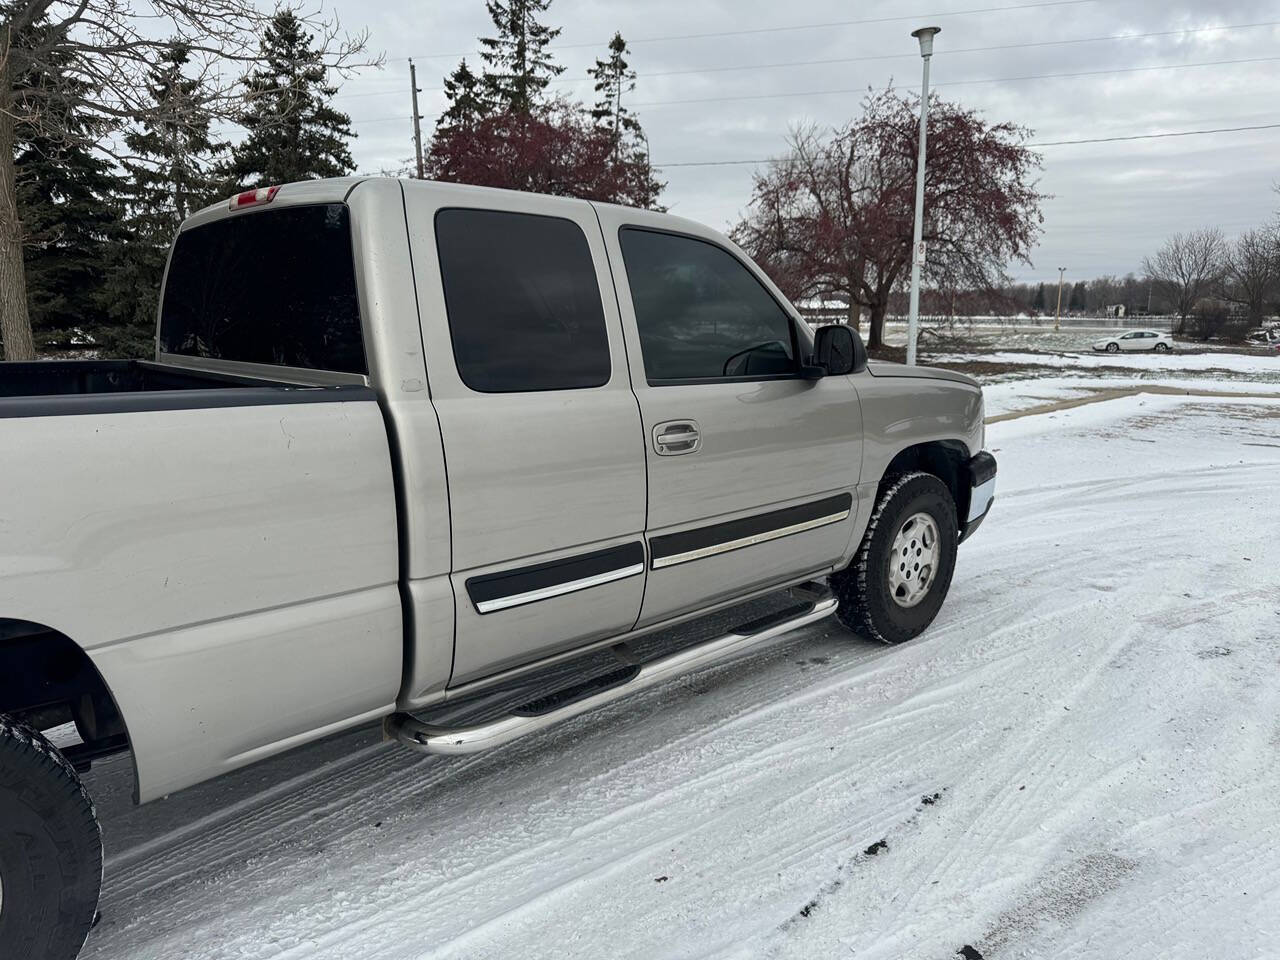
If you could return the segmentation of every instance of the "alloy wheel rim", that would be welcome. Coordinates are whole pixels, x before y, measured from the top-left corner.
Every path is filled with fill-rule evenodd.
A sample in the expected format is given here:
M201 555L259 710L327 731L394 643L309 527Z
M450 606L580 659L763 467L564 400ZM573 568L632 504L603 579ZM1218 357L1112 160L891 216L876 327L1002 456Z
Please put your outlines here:
M941 557L940 538L937 524L929 514L920 511L908 518L902 525L894 539L888 563L889 592L895 603L902 608L913 608L928 595L933 584Z

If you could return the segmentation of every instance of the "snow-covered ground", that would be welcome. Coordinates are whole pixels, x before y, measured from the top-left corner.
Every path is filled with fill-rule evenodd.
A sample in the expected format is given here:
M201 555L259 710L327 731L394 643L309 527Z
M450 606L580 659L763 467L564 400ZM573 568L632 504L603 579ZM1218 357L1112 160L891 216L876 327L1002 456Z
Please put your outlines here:
M1186 353L1175 351L1168 353L1129 353L1109 354L1101 352L1043 353L1006 351L1002 352L968 354L927 353L924 361L934 365L945 366L951 363L986 362L1009 364L1031 364L1061 368L1086 368L1113 367L1163 373L1213 370L1246 375L1280 377L1280 354Z
M1059 331L1054 331L1052 317L1037 324L1025 321L999 323L958 321L953 328L936 328L940 336L962 338L973 349L983 350L1089 351L1095 341L1134 329L1145 328L1142 320L1084 323L1064 324ZM1218 341L1198 341L1178 341L1177 349L1199 353L1212 351L1241 352L1241 345ZM885 343L895 346L906 346L907 324L889 321L884 328ZM921 349L930 350L936 342L927 332L920 341ZM1170 321L1157 319L1150 329L1170 330ZM925 330L932 326L925 322Z
M1280 955L1280 457L1280 399L1136 396L991 425L987 437L1001 464L994 514L962 551L951 595L934 627L912 644L886 649L847 635L831 620L747 660L709 670L495 752L466 759L427 759L379 742L374 729L351 732L140 809L129 806L129 759L104 762L87 779L99 801L109 853L100 922L85 951L90 960L536 958L949 958L966 945L985 958L1254 958Z
M1007 416L1030 410L1041 409L1053 404L1084 400L1109 400L1122 391L1181 391L1245 396L1280 397L1280 379L1272 381L1254 377L1228 380L1198 376L1146 376L1142 377L1085 375L1067 372L1062 376L1006 380L984 386L985 413L988 418Z

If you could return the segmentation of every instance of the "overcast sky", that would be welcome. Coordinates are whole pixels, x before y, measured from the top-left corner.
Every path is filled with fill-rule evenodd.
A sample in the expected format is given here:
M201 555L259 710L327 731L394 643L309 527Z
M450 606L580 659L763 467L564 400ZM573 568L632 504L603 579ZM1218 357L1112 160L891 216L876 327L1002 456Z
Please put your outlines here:
M585 71L617 29L632 47L631 65L641 74L631 100L651 142L654 164L765 158L782 151L788 128L801 122L838 125L858 113L859 91L888 84L917 88L921 63L912 28L939 25L931 81L942 96L981 110L990 121L1012 121L1033 128L1035 142L1280 123L1280 25L1280 0L1187 3L1155 0L1092 0L980 12L978 8L1013 7L1014 0L821 0L644 0L554 0L544 20L563 29L554 52L567 71L556 88L590 101L592 90ZM1232 236L1271 217L1280 204L1271 186L1280 179L1280 129L1198 136L1043 148L1044 234L1030 265L1010 265L1015 278L1056 280L1057 266L1067 266L1069 280L1139 270L1142 258L1174 231L1215 224ZM407 56L418 64L425 139L444 101L437 88L464 53L478 69L477 36L492 33L482 0L332 0L329 5L348 29L369 28L372 49L386 54L386 65L345 82L336 105L349 113L359 134L353 153L361 172L401 167L412 154ZM675 212L726 230L749 203L752 166L666 167L664 202ZM1163 36L961 52L965 49L1194 30ZM1042 79L1006 79L1223 61L1250 62ZM661 101L736 98L678 105ZM849 62L779 66L814 59Z

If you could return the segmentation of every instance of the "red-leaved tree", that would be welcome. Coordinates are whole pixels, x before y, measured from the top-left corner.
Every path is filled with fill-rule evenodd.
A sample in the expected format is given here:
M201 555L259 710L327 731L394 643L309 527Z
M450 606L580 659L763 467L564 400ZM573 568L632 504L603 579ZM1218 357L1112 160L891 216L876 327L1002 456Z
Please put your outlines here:
M862 116L827 134L812 126L792 131L789 153L756 174L749 214L733 229L733 236L793 299L839 300L848 304L848 321L857 327L864 308L870 315L868 346L880 347L891 296L910 273L919 101L890 89L866 96ZM1042 199L1034 180L1040 157L1024 145L1030 131L1009 123L990 124L978 113L933 96L930 101L925 193L926 282L947 291L992 290L1009 281L1004 268L1012 260L1026 261L1040 230Z
M609 126L596 122L582 106L565 100L554 100L525 111L509 109L438 127L425 160L429 179L576 197L657 209L657 199L664 185L656 180L644 151L636 149L617 155L617 139Z

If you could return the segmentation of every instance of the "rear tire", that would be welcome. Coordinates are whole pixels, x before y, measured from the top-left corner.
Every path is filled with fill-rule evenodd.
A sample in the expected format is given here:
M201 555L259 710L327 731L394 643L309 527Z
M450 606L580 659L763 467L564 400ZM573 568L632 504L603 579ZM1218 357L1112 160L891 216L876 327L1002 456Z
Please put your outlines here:
M905 642L920 634L932 623L946 597L954 571L959 537L955 502L947 486L933 474L918 472L896 477L883 492L873 512L862 543L848 568L830 576L830 584L839 602L836 614L841 623L860 635L889 644ZM933 556L924 588L901 581L902 574L893 575L891 560L901 571L905 566L900 550L909 550L912 563L920 563L922 558ZM921 527L932 532L937 544L914 539L912 531Z
M1170 348L1168 344L1160 342L1156 344L1154 348L1157 352L1167 352Z
M13 719L0 715L0 960L74 960L83 945L96 915L102 876L103 857L100 830L93 804L73 767L42 734Z

